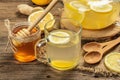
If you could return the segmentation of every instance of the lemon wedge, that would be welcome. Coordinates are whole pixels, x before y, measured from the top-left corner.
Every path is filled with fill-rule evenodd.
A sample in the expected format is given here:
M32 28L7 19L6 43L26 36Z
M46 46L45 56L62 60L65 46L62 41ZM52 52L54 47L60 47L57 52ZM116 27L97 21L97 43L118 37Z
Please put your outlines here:
M38 24L39 27L42 32L44 29L45 24L51 20L54 19L53 15L49 12ZM32 23L45 11L42 10L40 11L33 12L31 15L30 13L30 16L28 18L28 22ZM52 28L55 21L54 20L50 22L49 25L48 27L47 25L47 29L51 29Z
M67 33L62 31L54 31L53 33L52 31L48 37L49 41L55 44L65 44L69 42L70 40L69 36L71 36Z
M108 1L92 1L87 3L89 4L91 9L96 12L110 12L112 9L112 5L108 3L111 3Z
M104 63L105 61L105 65L109 70L114 71L120 73L120 53L116 52L115 52L108 54L105 58Z

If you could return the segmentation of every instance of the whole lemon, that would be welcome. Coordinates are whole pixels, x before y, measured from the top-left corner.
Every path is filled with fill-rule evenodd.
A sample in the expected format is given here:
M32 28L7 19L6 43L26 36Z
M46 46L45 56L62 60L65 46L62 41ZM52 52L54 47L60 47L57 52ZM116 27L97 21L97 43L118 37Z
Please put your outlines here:
M37 5L46 5L50 3L52 1L50 0L32 0L33 3Z

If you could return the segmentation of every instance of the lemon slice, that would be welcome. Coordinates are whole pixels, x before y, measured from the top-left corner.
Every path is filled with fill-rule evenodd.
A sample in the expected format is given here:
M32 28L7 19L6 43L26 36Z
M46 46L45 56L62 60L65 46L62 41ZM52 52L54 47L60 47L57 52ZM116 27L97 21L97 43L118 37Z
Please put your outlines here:
M54 19L53 15L50 13L48 13L38 24L39 27L42 32L44 29L45 24L51 20ZM32 23L45 11L41 10L43 11L38 11L34 12L31 14L30 15L28 18L28 22ZM55 21L54 20L50 22L49 25L48 27L47 25L47 29L51 29L52 28Z
M68 61L58 60L54 60L51 62L51 66L56 69L60 70L64 70L73 69L71 68L75 67L75 62L73 61Z
M69 42L70 40L69 36L70 36L68 33L60 31L54 31L56 32L51 32L49 36L48 37L49 41L55 44L65 44Z
M52 0L31 0L34 4L39 5L45 5L49 4Z
M105 58L105 65L109 70L114 71L120 73L120 53L116 52L108 54Z
M65 8L66 16L69 18L73 19L75 21L72 21L72 25L73 24L77 26L79 26L79 24L81 24L84 19L85 15L85 12L91 9L87 6L83 4L79 1L72 1L70 2L66 4L65 3Z
M70 6L78 10L80 11L78 12L83 12L91 10L88 8L90 7L88 7L85 5L81 3L79 2L81 1L71 1L70 4Z
M109 4L109 1L92 1L87 3L89 4L91 9L96 12L110 12L112 9L112 5Z

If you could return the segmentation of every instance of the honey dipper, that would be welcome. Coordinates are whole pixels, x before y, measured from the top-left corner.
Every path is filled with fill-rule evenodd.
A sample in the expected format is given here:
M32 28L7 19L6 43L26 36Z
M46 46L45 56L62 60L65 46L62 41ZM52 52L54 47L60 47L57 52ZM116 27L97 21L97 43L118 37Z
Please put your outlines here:
M16 37L21 38L28 37L26 36L30 35L30 31L42 20L45 16L53 7L57 2L59 0L52 0L52 1L44 11L44 13L40 15L37 19L37 20L34 21L27 29L23 29L18 32L17 31ZM18 43L17 43L13 45L18 45Z

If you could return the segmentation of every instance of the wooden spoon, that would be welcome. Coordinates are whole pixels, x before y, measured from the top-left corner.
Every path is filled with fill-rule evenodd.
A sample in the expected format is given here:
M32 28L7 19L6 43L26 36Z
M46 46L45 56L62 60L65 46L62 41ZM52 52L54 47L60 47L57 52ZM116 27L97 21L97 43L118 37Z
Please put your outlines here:
M83 48L86 52L87 51L88 52L84 55L84 59L86 63L93 64L98 63L102 58L105 53L119 43L120 43L120 37L116 39L108 42L103 43L91 42L89 43L84 45Z

